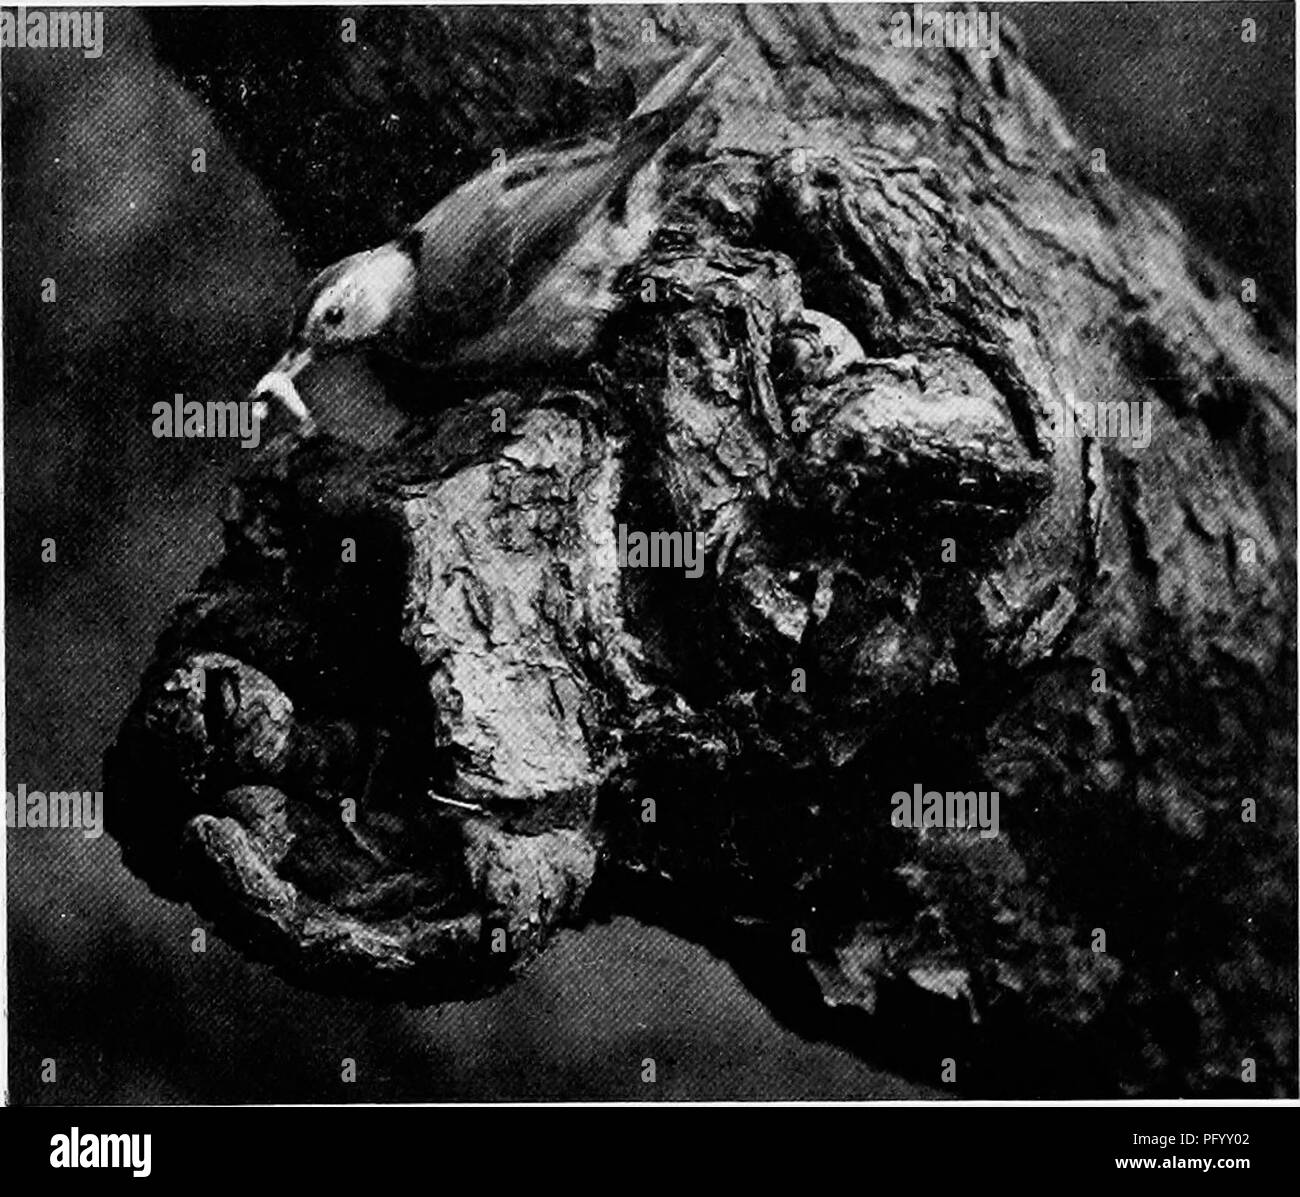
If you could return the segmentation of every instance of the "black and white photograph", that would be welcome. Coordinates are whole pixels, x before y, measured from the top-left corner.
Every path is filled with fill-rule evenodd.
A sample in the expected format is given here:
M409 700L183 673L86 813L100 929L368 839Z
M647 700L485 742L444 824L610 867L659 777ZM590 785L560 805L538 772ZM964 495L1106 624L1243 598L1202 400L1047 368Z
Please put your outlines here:
M1289 3L193 6L4 8L2 14L6 1104L16 1107L1014 1103L1220 1102L1297 1102L1295 11ZM1193 1137L1182 1146L1129 1136L1131 1167L1246 1168L1250 1149ZM67 1117L47 1167L107 1167L108 1147Z

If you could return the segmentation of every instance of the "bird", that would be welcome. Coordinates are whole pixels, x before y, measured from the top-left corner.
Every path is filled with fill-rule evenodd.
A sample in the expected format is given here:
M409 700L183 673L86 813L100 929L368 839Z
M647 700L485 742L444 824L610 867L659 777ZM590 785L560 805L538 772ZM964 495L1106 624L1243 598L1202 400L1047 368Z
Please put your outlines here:
M462 377L576 361L592 353L603 319L615 305L612 288L615 276L644 250L651 229L615 231L615 217L636 177L682 127L709 92L702 84L725 59L726 42L712 41L687 54L663 74L624 122L615 140L586 139L523 153L489 168L455 189L403 234L383 245L349 256L319 272L295 302L290 343L277 363L254 387L251 398L277 397L309 432L315 425L296 388L296 377L314 363L343 352L371 350L431 373L452 370Z

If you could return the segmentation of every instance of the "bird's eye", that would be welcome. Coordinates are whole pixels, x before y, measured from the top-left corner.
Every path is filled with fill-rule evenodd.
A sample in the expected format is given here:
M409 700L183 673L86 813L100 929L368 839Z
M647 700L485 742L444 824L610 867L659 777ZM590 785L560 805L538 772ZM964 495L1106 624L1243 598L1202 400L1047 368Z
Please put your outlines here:
M334 327L339 325L343 322L344 314L343 309L339 306L331 306L324 311L322 318L324 323L328 326Z

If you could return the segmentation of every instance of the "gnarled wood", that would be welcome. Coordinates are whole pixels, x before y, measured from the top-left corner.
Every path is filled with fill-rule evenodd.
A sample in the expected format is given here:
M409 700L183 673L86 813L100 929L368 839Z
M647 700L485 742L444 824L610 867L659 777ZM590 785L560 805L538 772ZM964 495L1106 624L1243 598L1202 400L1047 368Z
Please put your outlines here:
M479 62L465 94L511 105L557 88L561 110L654 74L645 61L727 29L737 37L726 72L661 167L652 250L629 272L598 372L578 383L541 378L467 392L394 444L366 451L347 430L268 452L227 510L227 553L177 611L110 759L110 823L130 864L164 892L193 901L238 941L301 981L427 998L491 989L544 946L549 932L613 907L664 920L719 947L790 1020L878 1052L896 1027L911 1027L910 1063L958 1057L971 1092L1294 1094L1294 348L1263 335L1229 279L1154 201L1093 170L1022 59L1004 12L1000 56L891 47L887 10L767 6L724 10L609 8L582 13L386 14L393 38L435 38L446 69ZM924 790L998 791L1001 832L891 826L892 793ZM617 527L695 531L709 547L704 577L619 567ZM1152 404L1151 442L1053 436L1053 420L1070 400ZM538 41L538 58L485 67L493 39ZM493 138L475 109L464 120L467 152ZM554 64L576 56L594 73L566 80ZM1242 1059L1257 1060L1261 1083L1242 1089ZM283 200L283 170L264 168ZM660 40L642 50L647 16Z

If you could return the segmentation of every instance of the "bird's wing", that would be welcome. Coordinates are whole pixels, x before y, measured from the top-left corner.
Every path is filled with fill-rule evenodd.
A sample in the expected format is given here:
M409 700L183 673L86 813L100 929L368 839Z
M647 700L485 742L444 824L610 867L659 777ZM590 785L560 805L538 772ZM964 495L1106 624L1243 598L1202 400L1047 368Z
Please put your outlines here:
M574 242L587 218L617 189L627 162L613 145L586 142L578 151L531 152L471 180L438 204L413 229L421 297L428 316L440 325L442 336L461 336L477 331L503 317L527 296L532 287Z
M484 330L518 306L575 243L603 202L620 192L689 116L704 95L696 86L721 62L724 45L708 44L685 57L662 77L624 125L617 143L591 141L519 155L501 167L487 170L452 193L411 229L421 300L439 339L449 340Z
M503 202L497 181L485 173L454 191L412 228L409 242L416 258L419 292L426 317L433 323L439 339L452 340L463 337L512 305L512 264L515 254L515 233L512 217Z

